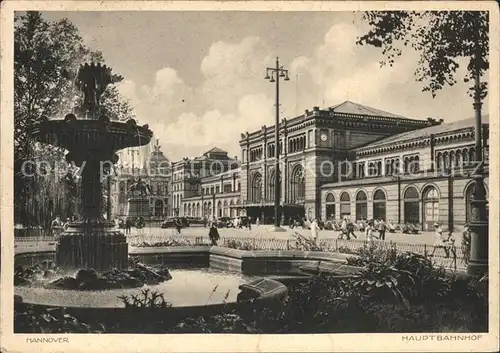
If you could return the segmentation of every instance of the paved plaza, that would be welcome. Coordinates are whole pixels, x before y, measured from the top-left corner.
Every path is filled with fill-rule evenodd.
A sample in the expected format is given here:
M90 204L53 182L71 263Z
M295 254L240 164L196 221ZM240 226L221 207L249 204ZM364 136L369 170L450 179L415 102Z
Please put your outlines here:
M221 237L261 238L293 239L295 231L306 237L310 237L311 231L300 227L292 229L284 226L285 232L274 232L270 231L271 225L263 225L257 226L253 225L251 230L247 229L221 228L218 230ZM433 245L435 237L433 232L422 232L415 234L390 233L388 232L385 237L387 242L394 242L410 244L422 244ZM128 236L133 237L140 237L142 236L155 238L174 237L178 235L177 231L172 228L146 227L141 229L133 228ZM183 228L180 235L188 237L206 237L208 240L208 233L209 229L201 226ZM335 239L340 237L340 232L332 230L321 230L318 234L319 239ZM28 238L16 238L16 246L32 246L37 244L35 239L30 237ZM462 238L462 231L453 232L456 246L460 246ZM365 236L363 232L355 232L359 240L365 240ZM47 243L47 239L43 239L42 243Z
M262 225L258 226L252 225L251 230L247 229L222 228L218 229L220 237L264 238L293 238L294 232L297 232L309 238L311 231L307 229L284 227L285 232L270 232L271 225ZM389 241L413 244L425 244L430 245L434 244L434 232L421 232L415 235L387 232L385 241ZM165 229L157 228L149 228L137 229L133 228L130 234L133 236L147 235L148 236L173 236L177 235L177 230L170 228ZM208 228L200 227L189 227L181 230L181 235L191 237L208 237ZM323 230L318 233L320 238L340 238L340 232L332 230ZM462 236L462 232L458 231L452 234L458 247L461 242ZM365 240L364 232L355 232L359 240Z

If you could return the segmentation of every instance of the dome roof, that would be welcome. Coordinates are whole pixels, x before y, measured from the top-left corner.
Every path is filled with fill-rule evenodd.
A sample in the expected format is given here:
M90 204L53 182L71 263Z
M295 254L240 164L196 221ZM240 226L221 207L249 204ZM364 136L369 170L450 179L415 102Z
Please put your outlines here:
M144 167L147 168L154 169L158 168L165 169L169 169L171 165L171 163L169 159L164 155L159 144L158 145L158 140L156 140L156 146L155 144L154 149L151 153L150 156L146 159Z

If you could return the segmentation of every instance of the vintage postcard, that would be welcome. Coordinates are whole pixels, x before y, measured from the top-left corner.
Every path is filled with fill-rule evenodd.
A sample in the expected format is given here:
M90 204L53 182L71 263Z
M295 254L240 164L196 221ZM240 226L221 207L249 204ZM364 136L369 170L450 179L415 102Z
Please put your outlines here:
M499 71L499 11L496 2L298 1L3 1L1 7L1 352L172 352L495 351L499 350Z

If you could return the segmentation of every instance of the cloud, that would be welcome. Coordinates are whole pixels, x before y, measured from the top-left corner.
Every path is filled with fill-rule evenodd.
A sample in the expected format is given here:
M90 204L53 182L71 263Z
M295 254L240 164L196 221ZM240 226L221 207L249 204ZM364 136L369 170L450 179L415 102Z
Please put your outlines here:
M242 133L259 129L263 125L274 125L275 88L268 81L264 80L265 68L273 65L275 54L263 39L258 37L246 37L237 42L218 41L211 44L206 55L199 63L200 81L188 85L175 68L165 67L157 71L150 86L137 87L133 81L123 81L119 86L121 93L129 99L141 124L148 123L161 143L165 153L172 161L187 156L196 156L215 146L228 150L230 155L240 155L238 142ZM309 55L298 56L286 64L290 70L290 82L284 83L280 91L280 111L283 117L293 117L314 106L331 106L348 100L413 118L440 117L451 120L463 119L472 114L471 103L466 99L450 104L467 91L462 84L439 93L440 97L433 100L430 94L421 92L421 85L415 82L414 73L419 55L407 49L403 56L397 59L394 67L380 67L381 53L377 48L355 45L357 38L366 32L363 27L349 23L336 23L323 35Z

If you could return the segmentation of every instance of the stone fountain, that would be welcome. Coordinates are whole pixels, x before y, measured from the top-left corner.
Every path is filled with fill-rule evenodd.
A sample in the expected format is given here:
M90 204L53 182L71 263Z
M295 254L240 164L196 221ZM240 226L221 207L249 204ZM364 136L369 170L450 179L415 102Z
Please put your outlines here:
M66 161L75 163L81 170L80 218L69 226L61 235L56 250L56 263L60 268L106 270L111 268L124 269L128 263L128 247L125 235L114 227L114 223L105 220L103 214L103 205L102 182L109 174L112 167L118 160L117 151L125 148L146 145L151 141L152 134L147 125L138 126L133 118L125 122L113 122L106 115L100 115L100 98L108 85L120 81L122 77L112 74L110 67L93 64L81 65L75 77L76 86L84 95L83 109L76 115L71 113L66 115L64 119L50 120L44 117L34 130L34 136L38 141L67 149Z

